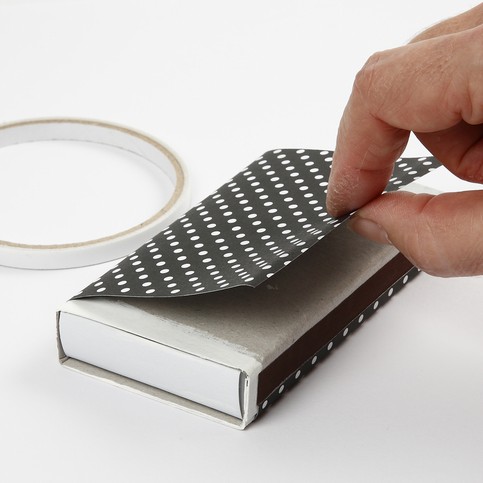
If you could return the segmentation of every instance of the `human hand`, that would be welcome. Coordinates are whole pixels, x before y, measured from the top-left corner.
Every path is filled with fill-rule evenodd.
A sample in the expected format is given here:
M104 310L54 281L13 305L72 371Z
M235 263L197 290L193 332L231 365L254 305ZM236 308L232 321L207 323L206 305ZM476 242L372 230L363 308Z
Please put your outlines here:
M330 213L337 216L360 208L350 221L352 230L377 242L391 243L419 268L434 275L449 276L483 274L483 190L436 195L414 194L402 192L381 194L391 175L395 161L403 152L411 131L454 174L467 181L483 183L483 3L467 12L428 29L406 46L374 54L357 75L351 96L341 120L328 190L327 202Z

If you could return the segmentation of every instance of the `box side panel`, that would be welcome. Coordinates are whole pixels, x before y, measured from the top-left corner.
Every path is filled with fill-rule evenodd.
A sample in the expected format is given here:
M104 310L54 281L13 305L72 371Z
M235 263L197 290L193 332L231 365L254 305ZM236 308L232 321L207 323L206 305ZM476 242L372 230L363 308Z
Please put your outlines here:
M397 277L396 281L388 285L369 303L358 313L352 312L353 318L336 320L332 327L326 328L320 324L307 333L287 351L260 373L257 401L261 414L280 398L285 392L297 384L302 377L329 355L332 350L346 340L347 336L352 333L376 311L381 307L419 273L418 269L411 265L405 273ZM309 338L313 342L310 346Z

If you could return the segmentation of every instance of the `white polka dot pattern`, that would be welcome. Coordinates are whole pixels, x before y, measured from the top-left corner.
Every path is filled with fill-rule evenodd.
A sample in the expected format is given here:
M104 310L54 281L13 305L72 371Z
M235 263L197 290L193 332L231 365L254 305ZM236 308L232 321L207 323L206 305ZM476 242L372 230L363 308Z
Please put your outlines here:
M334 219L327 212L325 203L327 187L333 153L329 151L294 149L278 150L265 154L159 234L121 262L118 266L89 286L74 298L98 296L131 297L164 297L199 294L243 285L256 286L290 263L341 223L344 218ZM440 164L433 158L403 158L398 160L386 191L394 191L425 174Z
M321 362L329 355L332 350L341 345L346 338L357 329L379 309L410 280L417 276L420 270L413 266L409 272L398 280L387 290L379 296L378 300L370 304L359 316L355 318L331 340L319 349L315 355L308 359L294 372L282 381L281 385L275 388L261 404L259 416L263 414L275 403L279 400L281 396L292 388L320 362Z

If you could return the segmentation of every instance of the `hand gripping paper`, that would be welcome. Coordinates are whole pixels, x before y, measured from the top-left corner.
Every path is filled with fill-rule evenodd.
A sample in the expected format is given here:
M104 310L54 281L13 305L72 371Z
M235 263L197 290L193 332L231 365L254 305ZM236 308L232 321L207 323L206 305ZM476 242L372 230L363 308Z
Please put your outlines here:
M119 265L86 288L74 298L102 296L123 297L167 297L200 294L245 285L255 287L290 263L338 226L346 217L334 219L326 211L326 193L333 152L329 151L294 149L279 149L266 153L160 233L122 261ZM440 165L436 158L402 158L397 161L386 191L393 191L419 178Z

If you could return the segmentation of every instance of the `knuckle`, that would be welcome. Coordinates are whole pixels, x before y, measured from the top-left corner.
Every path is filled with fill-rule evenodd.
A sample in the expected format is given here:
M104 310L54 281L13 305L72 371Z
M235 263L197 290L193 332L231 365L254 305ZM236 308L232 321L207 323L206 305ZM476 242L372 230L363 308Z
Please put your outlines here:
M379 68L378 67L380 63L382 55L382 52L377 52L372 54L363 66L356 75L354 85L357 90L364 95L366 95L372 91L375 80L377 77Z
M354 91L366 105L373 116L378 117L381 111L383 111L385 104L390 97L392 72L390 72L393 64L390 51L383 51L372 54L361 69L356 75L354 83Z

